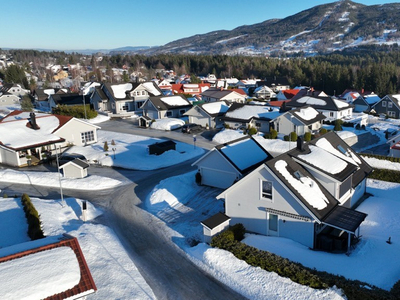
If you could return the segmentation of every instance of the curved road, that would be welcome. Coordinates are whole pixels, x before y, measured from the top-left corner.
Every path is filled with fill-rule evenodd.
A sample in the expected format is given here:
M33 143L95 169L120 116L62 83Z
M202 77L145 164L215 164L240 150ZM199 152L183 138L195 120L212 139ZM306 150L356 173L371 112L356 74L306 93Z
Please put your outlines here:
M145 211L140 206L154 186L163 179L188 172L192 170L191 164L194 160L170 167L153 171L133 171L120 169L95 167L90 169L95 173L105 172L105 176L116 178L122 176L131 179L134 183L113 189L94 191L63 190L65 197L74 197L88 200L107 209L105 215L97 220L114 229L137 267L151 288L158 299L246 299L199 268L187 258L185 253L174 244L168 237L163 235L161 227L166 226L163 222ZM60 198L58 189L25 185L0 183L0 188L9 195L26 192L33 196L47 198ZM124 126L118 126L122 131ZM118 131L115 127L112 131ZM126 133L132 133L127 129Z

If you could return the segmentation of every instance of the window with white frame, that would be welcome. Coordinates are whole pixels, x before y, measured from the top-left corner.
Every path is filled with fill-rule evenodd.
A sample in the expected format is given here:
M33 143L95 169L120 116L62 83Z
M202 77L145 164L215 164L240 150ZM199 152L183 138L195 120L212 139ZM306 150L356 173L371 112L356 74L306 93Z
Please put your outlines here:
M392 102L388 102L388 108L392 108L393 107L393 103Z
M171 117L172 115L172 111L167 111L166 114L167 117Z
M84 144L88 142L94 141L94 131L89 131L85 132L82 132L81 135L82 144Z
M395 111L388 111L387 113L389 117L395 118L396 116L396 115Z
M386 107L386 101L382 101L382 107Z
M271 199L272 201L272 182L270 181L263 180L262 183L262 198Z
M329 114L330 117L333 117L334 115L333 111L332 113L331 111Z

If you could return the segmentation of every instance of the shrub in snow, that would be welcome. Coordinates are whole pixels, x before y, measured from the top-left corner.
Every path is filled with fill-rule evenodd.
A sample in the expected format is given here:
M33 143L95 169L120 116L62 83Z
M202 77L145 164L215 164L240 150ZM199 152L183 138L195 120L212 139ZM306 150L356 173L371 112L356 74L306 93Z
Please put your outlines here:
M105 141L104 144L103 148L104 152L107 152L109 149L107 141Z
M112 138L111 145L113 145L113 146L117 144L115 142Z
M342 127L343 121L338 119L336 121L335 119L334 131L342 131Z
M28 236L33 240L44 238L44 235L41 227L41 223L38 212L31 201L30 197L26 194L22 194L21 200L25 214L28 224Z
M290 135L290 141L297 141L297 139L298 137L296 132L291 132Z
M254 127L250 127L248 131L249 136L250 135L253 135L257 133L257 129Z
M306 132L304 135L304 141L307 141L305 142L311 141L312 136L310 132Z
M230 227L230 229L233 233L234 235L234 239L239 241L243 240L245 233L245 228L243 224L242 223L238 223Z
M282 138L284 138L284 141L289 141L289 137L290 136L286 135Z
M321 135L326 134L327 133L327 129L325 128L321 128L319 132Z

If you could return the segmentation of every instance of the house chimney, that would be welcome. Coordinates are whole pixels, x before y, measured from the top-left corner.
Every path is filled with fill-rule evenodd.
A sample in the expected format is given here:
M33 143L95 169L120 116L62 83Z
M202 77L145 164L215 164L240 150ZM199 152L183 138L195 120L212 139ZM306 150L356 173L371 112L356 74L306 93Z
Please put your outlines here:
M39 129L39 127L36 122L36 118L35 113L32 112L28 115L30 116L29 123L31 128L35 130Z

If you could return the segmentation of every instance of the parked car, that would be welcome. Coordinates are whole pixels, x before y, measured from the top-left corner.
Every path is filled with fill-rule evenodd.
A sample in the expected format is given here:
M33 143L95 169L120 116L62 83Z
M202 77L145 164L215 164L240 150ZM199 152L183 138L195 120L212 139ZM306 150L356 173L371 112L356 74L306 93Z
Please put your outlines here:
M73 153L63 153L65 154L61 154L61 156L59 158L59 165L62 165L70 161L72 161L77 158L81 159L83 161L87 162L87 160L85 156L81 154Z
M197 124L191 123L183 125L181 131L184 133L191 133L196 131L200 131L201 130L201 126Z

